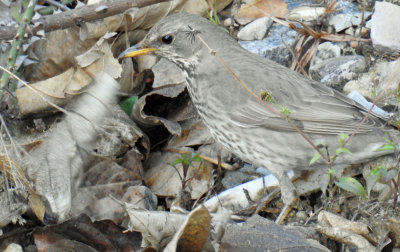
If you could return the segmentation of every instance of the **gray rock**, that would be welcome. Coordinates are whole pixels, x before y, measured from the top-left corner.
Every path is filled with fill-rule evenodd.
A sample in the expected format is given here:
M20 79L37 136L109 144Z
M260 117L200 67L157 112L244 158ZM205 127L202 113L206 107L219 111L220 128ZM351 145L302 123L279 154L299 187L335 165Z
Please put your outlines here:
M332 58L339 57L341 53L341 47L336 44L334 44L330 42L324 42L326 43L322 43L318 46L316 54L311 65L319 64L321 62L330 58Z
M374 47L378 49L383 50L394 52L400 51L400 6L395 5L387 2L376 2L375 7L375 11L372 16L371 23L372 21L371 30L371 37Z
M297 39L299 35L296 31L292 30L285 26L274 24L270 29L267 37L262 40L250 41L243 41L239 40L239 44L246 49L251 52L267 58L280 64L287 66L289 65L289 60L291 59L291 55L289 51L285 45L282 40L286 43L288 47L292 48Z
M354 1L350 0L345 0L341 1L337 1L339 5L338 6L335 13L345 13L345 14L349 13L353 13L360 12L361 10L358 3Z
M331 58L323 61L310 67L310 74L313 79L319 81L324 84L337 90L341 91L346 83L348 81L358 77L360 73L365 72L367 68L367 65L364 57L360 56L339 56L341 57Z
M362 21L362 12L357 12L355 13L342 13L331 16L328 20L329 25L332 25L335 29L336 32L340 32L350 27L360 25ZM364 12L364 19L370 15L372 13L368 12Z
M221 182L223 186L227 189L244 183L245 182L252 180L258 177L256 174L255 169L252 165L246 163L243 167L235 171L226 171L224 176Z
M367 73L361 75L357 80L353 80L346 83L343 89L343 93L347 94L354 90L358 91L362 95L368 99L372 101L379 94L384 90L385 91L377 105L384 108L386 106L398 106L397 96L398 98L398 83L400 83L400 76L398 72L400 68L400 60L396 61L388 62L382 62L378 63ZM386 88L384 87L388 84L390 85Z
M263 17L255 20L245 26L239 31L237 35L239 40L251 41L252 40L262 40L270 27L272 25L273 21L271 18L267 17Z

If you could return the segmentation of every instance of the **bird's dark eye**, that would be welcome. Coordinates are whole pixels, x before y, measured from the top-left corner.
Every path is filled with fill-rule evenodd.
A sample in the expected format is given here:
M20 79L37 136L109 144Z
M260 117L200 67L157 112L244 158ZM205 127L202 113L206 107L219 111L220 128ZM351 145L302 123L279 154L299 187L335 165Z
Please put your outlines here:
M166 44L168 44L172 43L173 37L170 35L165 35L161 37L161 41Z

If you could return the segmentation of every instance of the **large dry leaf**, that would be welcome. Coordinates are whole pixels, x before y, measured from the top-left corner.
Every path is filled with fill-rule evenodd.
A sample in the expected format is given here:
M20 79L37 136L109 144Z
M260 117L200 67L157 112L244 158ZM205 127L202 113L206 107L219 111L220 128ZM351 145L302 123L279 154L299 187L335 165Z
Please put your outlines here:
M71 68L61 74L43 81L31 84L31 87L37 90L48 100L59 106L63 106L67 104L69 100L92 82L92 78L89 74L94 75L103 71L115 78L119 77L122 71L121 67L117 60L114 58L109 46L108 43L99 43L101 44L96 44L87 52L80 57L78 57L79 61L83 65L83 68ZM19 108L19 117L25 117L31 115L43 115L57 110L30 88L26 87L15 90Z
M75 59L74 57L83 53L96 43L96 39L90 39L82 41L79 38L79 33L80 31L78 27L68 29L58 30L46 34L45 38L38 40L29 48L28 52L29 58L37 61L38 63L28 65L25 69L24 73L25 75L25 79L30 82L34 82L52 77L62 73L75 65Z
M141 97L135 105L132 111L131 117L136 122L146 131L151 130L155 126L162 125L172 134L177 135L181 135L181 128L178 122L191 118L195 116L194 108L188 96L187 92L184 92L185 88L185 84L181 84L179 85L174 85L153 91Z
M126 209L130 219L129 229L141 232L143 237L142 246L151 246L157 249L165 247L175 234L186 218L186 215L178 213L172 213L164 211L151 211L134 209L132 205Z

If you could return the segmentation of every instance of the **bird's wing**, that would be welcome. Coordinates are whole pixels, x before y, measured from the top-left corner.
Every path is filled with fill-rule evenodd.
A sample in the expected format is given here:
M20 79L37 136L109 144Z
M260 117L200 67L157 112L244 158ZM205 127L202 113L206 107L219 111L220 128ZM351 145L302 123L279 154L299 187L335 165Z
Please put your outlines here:
M274 107L278 113L285 107L289 113L290 124L285 117L279 117L264 105L253 97L249 98L243 103L234 106L229 114L231 122L242 127L264 127L271 130L282 131L295 131L293 124L306 133L317 134L328 134L351 133L359 124L367 112L358 104L341 93L336 91L321 84L308 79L283 67L269 64L267 70L263 69L264 75L260 73L253 75L251 79L253 82L246 81L246 75L244 74L244 81L256 92L260 92L253 89L259 89L260 85L268 79L269 83L265 83L265 87L275 102L265 101L269 106ZM358 133L370 132L372 128L380 128L385 126L385 122L376 116L371 114L359 129Z
M287 118L278 116L270 111L267 107L255 100L253 100L237 108L235 112L230 113L230 118L232 122L241 127L264 127L271 130L280 131L294 131L294 125L305 133L318 134L328 134L351 133L356 128L363 118L365 114L356 108L334 109L338 107L331 105L327 105L317 101L313 106L301 107L288 106L287 108L290 113ZM384 122L373 115L370 115L360 128L358 133L370 132L372 128L380 128L384 126ZM280 107L273 106L278 113L280 113Z

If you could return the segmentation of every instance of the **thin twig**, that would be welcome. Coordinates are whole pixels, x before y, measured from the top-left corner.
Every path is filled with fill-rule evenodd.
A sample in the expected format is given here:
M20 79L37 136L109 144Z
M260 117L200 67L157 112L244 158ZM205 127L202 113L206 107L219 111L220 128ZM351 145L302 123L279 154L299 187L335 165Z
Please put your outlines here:
M283 33L281 33L281 40L284 45L288 51L289 51L292 56L293 61L296 63L299 68L301 72L304 76L308 77L308 75L304 69L303 66L301 66L299 61L297 57L296 56L296 55L292 49L293 48L290 48L284 40L283 37Z

